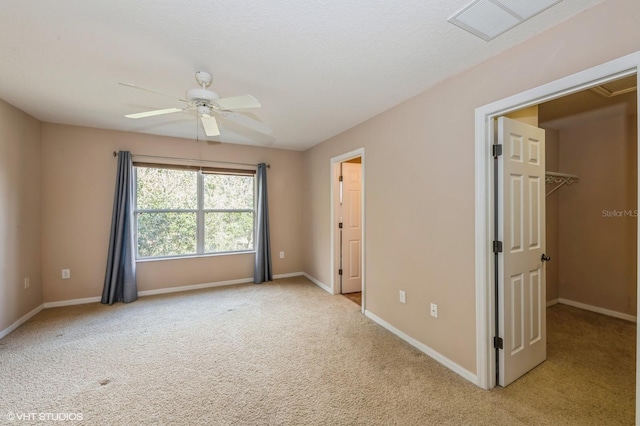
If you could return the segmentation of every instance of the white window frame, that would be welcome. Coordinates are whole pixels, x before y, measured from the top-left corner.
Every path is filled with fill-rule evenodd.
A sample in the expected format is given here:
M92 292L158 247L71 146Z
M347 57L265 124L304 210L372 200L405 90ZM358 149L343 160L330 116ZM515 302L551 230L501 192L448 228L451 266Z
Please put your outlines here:
M255 253L256 226L257 192L256 176L254 171L227 169L223 171L206 171L201 167L196 168L187 166L154 164L150 165L142 164L138 165L134 164L133 169L134 173L133 178L135 183L133 192L134 202L134 229L136 261L149 261L167 259L199 257L234 254ZM138 213L196 213L196 253L143 257L139 256L138 245ZM140 167L160 169L172 169L196 172L197 189L196 187L197 205L196 209L137 209L137 171ZM205 217L207 213L252 213L253 235L253 249L213 252L205 252ZM207 174L249 176L253 177L253 209L204 209L204 179Z

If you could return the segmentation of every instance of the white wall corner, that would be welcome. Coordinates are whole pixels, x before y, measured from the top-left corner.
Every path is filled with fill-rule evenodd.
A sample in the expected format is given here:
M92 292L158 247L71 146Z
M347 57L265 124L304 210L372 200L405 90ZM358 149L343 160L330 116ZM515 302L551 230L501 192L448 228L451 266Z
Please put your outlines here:
M304 272L304 276L311 281L316 285L327 292L328 293L333 295L333 293L330 287L324 284L315 278Z

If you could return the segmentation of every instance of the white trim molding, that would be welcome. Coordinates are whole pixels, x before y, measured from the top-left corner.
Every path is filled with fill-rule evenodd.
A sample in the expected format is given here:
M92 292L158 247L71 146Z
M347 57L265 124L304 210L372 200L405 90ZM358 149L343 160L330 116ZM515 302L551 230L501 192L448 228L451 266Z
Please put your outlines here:
M0 339L1 339L8 335L41 311L44 307L43 305L39 305L39 306L35 308L31 311L23 316L15 322L5 329L0 331Z
M45 309L60 307L77 305L84 304L97 303L101 301L101 297L96 297L82 298L59 301L49 302L45 302L43 305Z
M142 297L147 296L171 293L178 292L198 290L202 289L225 286L234 285L244 284L253 282L253 277L249 278L240 279L206 283L199 284L174 287L151 290L139 291L138 295Z
M295 273L280 274L274 275L273 277L274 281L276 279L282 279L294 277L302 276L306 275L302 272L293 272Z
M253 282L253 277L240 279L206 283L158 289L138 291L138 296L141 297L164 294L179 292L234 285L244 284ZM51 308L76 305L82 304L97 303L101 301L101 297L95 297L83 298L43 303L43 308ZM305 273L300 272L274 275L273 279L280 279L300 276L304 276L327 291L327 287L322 284Z
M558 303L593 312L625 320L636 323L637 321L637 317L632 315L599 307L594 306L570 300L561 298L557 300Z
M328 293L333 295L333 292L331 288L310 275L306 273L302 274L312 282L319 287Z
M379 317L369 311L365 311L365 315L373 321L386 329L414 347L428 356L474 384L477 384L477 376L438 352L426 345L409 336L391 325Z
M491 150L493 131L493 119L507 113L555 99L590 88L615 79L635 74L640 66L640 51L622 57L489 104L476 108L475 115L475 239L476 309L477 385L487 390L496 386L495 373L495 351L492 346L492 342L495 326L494 256L491 247L494 233L493 216L493 202L494 198L492 182L493 176ZM640 378L640 359L637 355L637 373ZM640 355L640 338L638 338L638 351ZM640 236L637 241L640 247Z
M336 256L336 239L335 237L337 226L335 222L335 206L334 202L336 195L334 192L335 184L334 169L336 165L349 160L360 157L361 159L361 261L362 293L361 310L364 315L366 308L366 254L366 196L366 172L365 149L366 148L362 147L329 159L330 161L330 259L330 289L331 294L340 294L340 289L336 282L337 269L335 264Z

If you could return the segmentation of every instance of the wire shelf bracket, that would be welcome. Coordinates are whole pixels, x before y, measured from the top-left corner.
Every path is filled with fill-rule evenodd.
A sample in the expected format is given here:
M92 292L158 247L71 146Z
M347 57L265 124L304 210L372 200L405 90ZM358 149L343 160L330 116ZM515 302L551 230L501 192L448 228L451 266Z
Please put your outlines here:
M550 191L546 195L547 197L565 185L569 186L579 181L579 177L575 175L562 173L552 172L545 172L545 180L546 184L553 184L557 185Z

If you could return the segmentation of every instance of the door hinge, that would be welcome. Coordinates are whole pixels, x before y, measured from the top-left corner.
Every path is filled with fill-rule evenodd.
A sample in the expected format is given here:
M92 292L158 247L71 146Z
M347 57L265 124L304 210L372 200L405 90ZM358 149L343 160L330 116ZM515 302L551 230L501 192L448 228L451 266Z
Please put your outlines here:
M339 269L338 273L340 276L343 275L343 270L341 269Z
M496 253L501 253L503 250L503 243L500 241L493 241L493 252Z
M494 339L494 348L497 349L503 349L503 339L499 337L495 336Z
M341 221L339 224L339 229L342 229L343 228L343 224Z
M343 175L339 176L339 181L342 182L343 180L343 176L341 176Z
M496 158L502 155L503 151L502 148L504 147L500 144L496 144L492 145L492 155L495 159Z

